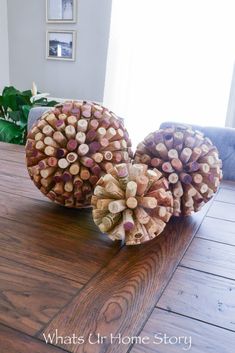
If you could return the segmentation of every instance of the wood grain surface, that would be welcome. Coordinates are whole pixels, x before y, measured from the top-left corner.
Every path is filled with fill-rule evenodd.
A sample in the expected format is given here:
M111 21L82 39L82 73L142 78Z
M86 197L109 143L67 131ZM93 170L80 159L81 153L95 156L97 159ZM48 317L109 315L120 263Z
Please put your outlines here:
M98 344L92 346L87 343L83 346L75 346L73 345L65 347L72 352L85 352L86 350L90 352L123 352L122 347L116 343L110 344L110 334L120 334L130 336L137 333L140 329L143 323L148 317L182 256L193 237L203 217L203 212L192 217L172 219L161 236L140 247L124 247L120 251L105 268L98 273L73 300L70 304L51 321L49 325L44 331L45 335L51 333L58 329L61 335L65 336L72 332L83 332L84 337L88 337L90 333L95 336L99 333L108 337L102 346Z
M66 351L60 349L52 346L47 345L44 343L34 338L19 332L0 324L0 345L1 353L65 353Z
M195 238L192 243L182 260L181 265L191 268L210 273L221 276L227 277L235 280L235 247L225 244L223 244L203 239Z
M177 353L181 352L200 353L210 352L217 353L231 353L234 349L234 333L190 318L170 312L156 308L151 315L140 335L143 341L135 344L130 352L133 353L151 353L155 352L160 353ZM143 337L149 337L149 342L149 343L144 344L148 339L143 340Z
M110 334L116 335L120 333L121 337L148 334L161 330L171 335L191 335L193 340L191 353L229 353L233 351L235 306L234 285L234 260L235 226L233 195L235 191L235 182L225 181L215 199L210 202L198 214L182 219L173 219L160 237L142 246L124 247L119 242L115 243L99 232L92 219L91 210L74 210L61 207L51 202L38 191L27 174L24 160L25 154L22 146L0 143L0 353L61 353L66 352L101 353L148 353L152 352L167 353L184 351L180 345L160 345L156 347L143 345L121 344L117 341L110 343ZM102 344L90 344L86 341L83 345L57 343L58 348L46 343L42 333L52 333L57 329L59 334L71 336L73 333L94 338L99 333L107 336Z
M0 322L29 334L35 335L59 310L62 306L66 304L69 299L81 289L81 285L75 282L64 280L63 286L61 286L61 279L54 274L49 274L9 260L0 256Z
M235 246L235 226L234 222L218 219L207 217L205 217L196 235L196 237L198 237L227 244Z
M235 222L235 204L219 202L218 201L214 201L207 215L214 218Z
M235 332L235 323L234 319L235 315L235 299L234 295L235 291L235 281L189 269L179 267L174 274L170 282L164 292L157 305L161 308L178 313L216 325L230 330Z

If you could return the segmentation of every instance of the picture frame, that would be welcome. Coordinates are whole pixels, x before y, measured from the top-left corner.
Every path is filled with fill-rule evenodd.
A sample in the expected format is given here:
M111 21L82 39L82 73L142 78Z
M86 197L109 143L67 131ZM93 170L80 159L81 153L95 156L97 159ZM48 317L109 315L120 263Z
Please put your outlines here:
M76 23L77 21L77 0L46 0L46 22L49 23Z
M76 45L76 31L72 30L48 30L46 33L46 59L54 60L75 61Z

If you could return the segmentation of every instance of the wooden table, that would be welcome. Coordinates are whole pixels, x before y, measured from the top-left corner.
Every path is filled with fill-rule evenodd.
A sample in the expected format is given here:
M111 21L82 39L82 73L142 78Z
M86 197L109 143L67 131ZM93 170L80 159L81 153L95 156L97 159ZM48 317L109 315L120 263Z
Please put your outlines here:
M163 234L156 239L141 246L127 247L111 241L101 234L93 223L90 210L73 210L60 207L46 199L35 187L28 176L24 163L24 148L17 146L0 143L0 327L0 353L44 353L81 352L94 353L115 352L119 353L184 352L191 336L191 352L209 352L230 353L234 351L235 335L235 183L225 181L216 197L196 215L182 219L172 219ZM46 345L44 337L55 332L63 338ZM84 343L78 344L78 336L84 336ZM188 341L179 341L180 336L188 337ZM103 343L92 344L99 338L101 343L103 335Z

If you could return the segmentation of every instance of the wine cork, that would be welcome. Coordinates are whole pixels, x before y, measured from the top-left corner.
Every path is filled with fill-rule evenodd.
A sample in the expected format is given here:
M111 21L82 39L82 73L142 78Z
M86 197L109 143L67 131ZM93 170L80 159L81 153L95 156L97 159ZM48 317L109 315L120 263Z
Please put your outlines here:
M119 198L123 199L124 198L124 194L123 190L122 190L115 184L111 181L109 182L105 185L105 190L110 194L112 194L113 198Z
M129 231L133 228L135 224L133 218L133 211L129 209L125 209L123 213L123 226L125 231Z
M76 135L75 138L78 143L81 144L85 143L86 139L86 134L83 132L79 131Z
M52 136L55 130L49 125L45 125L42 130L43 134L47 136Z
M111 199L97 199L97 202L96 207L101 210L106 210L108 213L109 207L110 202L114 201Z
M203 179L203 176L201 174L197 173L193 173L192 175L193 179L193 182L197 184L201 184Z
M95 130L89 130L86 135L86 140L87 142L91 142L94 141L97 135Z
M52 137L48 136L44 138L44 144L50 146L54 147L56 148L60 146L54 141Z
M178 172L181 171L182 171L183 167L183 165L180 159L174 158L171 160L171 164L174 170Z
M97 130L97 129L99 126L99 122L95 119L91 119L89 122L89 129L93 130Z
M91 154L92 152L92 154L100 151L101 147L100 143L96 141L91 142L88 146L89 146L89 150Z
M52 167L47 167L49 168L42 169L40 172L40 176L41 174L42 178L46 178L52 175L52 173L53 175L56 169Z
M108 208L110 212L115 214L118 213L122 212L125 208L126 210L126 203L124 199L120 200L118 200L110 202Z
M147 197L147 196L145 197L141 197L139 200L139 205L143 206L143 207L152 209L156 207L157 205L157 201L156 199L152 197Z
M45 117L45 120L50 124L48 125L52 125L50 126L54 128L56 127L57 119L54 113L51 113Z
M175 173L171 173L170 175L169 173L168 179L169 183L174 184L176 184L178 182L179 178L177 174Z
M66 126L64 120L60 119L56 122L56 130L59 131L64 131L64 130Z
M105 185L109 182L111 182L118 186L119 186L119 182L118 181L113 175L109 174L105 174L102 179L103 179L104 185Z
M57 194L62 195L64 191L64 184L63 182L60 182L56 183L52 190Z
M94 166L94 162L92 158L84 156L80 159L81 164L88 168L92 168L90 167Z
M89 173L88 169L83 166L81 166L80 171L80 176L82 180L88 180L90 177L90 171Z
M174 147L178 146L176 145L181 145L183 141L184 137L183 133L180 131L176 131L173 133L174 143Z
M170 134L165 134L164 137L164 142L167 147L167 149L172 149L173 145L173 137L172 133L168 133Z
M146 211L142 208L141 207L137 207L134 212L135 212L135 215L138 220L141 224L147 224L149 222L150 218L150 217Z
M47 160L48 165L51 167L56 167L58 164L58 159L54 157L49 157Z
M150 164L152 167L158 167L162 165L162 160L158 158L155 157L151 159Z
M44 139L45 135L43 133L40 132L36 133L36 134L34 138L34 140L32 140L35 144L35 141L39 141Z
M195 162L191 162L186 165L184 169L185 169L186 172L194 172L198 171L200 166L199 167L199 163L198 163L194 161Z
M96 175L91 175L89 179L89 181L94 187L96 185L99 179L100 178Z
M42 150L41 151L45 149L46 146L44 142L42 141L37 141L36 146L35 144L35 148L38 150Z
M101 153L97 152L95 153L91 156L96 163L101 163L102 162L104 157L103 156Z
M62 158L58 160L58 165L61 169L65 169L69 166L69 162L64 158Z
M56 157L59 158L65 157L68 151L66 151L68 150L64 148L61 148L57 149L56 153Z
M170 162L164 162L162 165L162 170L166 173L170 173L174 172L174 170Z
M210 166L206 163L199 163L199 170L204 173L206 174L209 173L210 169Z
M109 140L110 140L116 135L116 131L113 127L109 127L106 131L106 133L104 137L108 139Z
M78 147L78 143L76 139L70 139L68 142L66 147L68 151L75 151L77 148Z
M189 174L183 172L179 174L181 175L179 176L182 183L183 182L185 184L191 184L192 180L192 176Z
M168 152L168 157L170 160L174 159L178 159L178 151L175 149L170 149Z
M65 183L64 185L64 189L66 192L70 192L69 193L73 191L73 185L72 181L69 181Z
M103 127L99 127L97 130L97 136L99 139L103 138L106 134L106 129Z
M182 185L180 181L178 181L174 186L173 191L173 195L177 198L179 198L183 196L184 191Z
M126 197L127 199L131 197L135 197L136 196L137 188L137 183L133 181L129 181L127 184L126 189Z
M78 155L82 156L86 155L89 151L89 146L86 144L81 144L78 148L77 153L78 151Z
M53 135L53 139L62 147L65 147L67 143L67 140L63 134L59 131L55 131Z
M166 144L160 143L158 143L155 148L156 148L156 152L160 155L159 156L165 160L168 158L168 151L165 145Z
M65 132L66 136L68 139L72 139L75 138L76 134L76 131L74 126L72 125L67 125L65 128Z
M86 119L80 119L79 121L78 119L77 126L77 130L80 131L85 132L87 131L88 123Z
M67 116L67 121L68 125L72 125L72 126L76 127L77 121L77 117L72 115L68 117Z
M76 153L72 152L71 152L67 154L66 158L69 163L73 163L77 161L78 157L78 155Z
M128 207L128 208L133 209L135 209L137 207L138 203L137 199L134 197L129 197L128 199L127 197L126 204Z
M47 146L44 151L45 155L48 156L56 156L56 149L54 147L48 146Z
M120 214L116 214L108 213L104 218L103 216L102 223L103 227L103 231L107 231L112 228L113 228L115 224L116 225L120 218ZM101 226L100 229L102 230Z
M201 154L201 149L198 147L194 147L192 151L191 157L190 157L189 161L191 162L195 162L200 158Z
M74 186L75 184L77 188L79 188L83 185L83 181L80 177L79 175L76 175L73 180Z
M108 235L110 239L115 240L124 240L125 236L125 231L122 223L117 224L114 228L109 231L109 235Z
M80 170L80 166L78 162L76 162L70 165L72 166L69 167L69 171L71 175L76 175L78 174Z
M193 136L189 136L185 138L184 145L189 148L192 149L193 149L193 148L195 144L195 138Z
M143 175L136 177L137 189L137 194L138 196L142 196L146 191L148 187L149 183L149 179L145 176Z
M186 148L183 149L180 155L180 158L183 163L187 163L189 160L191 156L192 152L192 150L191 149L186 147Z
M103 155L105 160L110 161L113 159L113 153L110 151L105 151Z

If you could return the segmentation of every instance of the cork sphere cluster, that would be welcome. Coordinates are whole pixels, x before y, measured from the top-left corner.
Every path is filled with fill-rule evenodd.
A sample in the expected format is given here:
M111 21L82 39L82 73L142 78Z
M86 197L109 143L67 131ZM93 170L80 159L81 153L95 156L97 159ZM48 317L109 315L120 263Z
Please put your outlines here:
M222 163L219 157L218 151L209 138L205 137L200 131L193 131L189 126L173 125L149 134L137 147L134 159L136 163L144 163L151 168L158 168L167 179L174 199L174 216L189 215L193 212L199 211L204 204L209 200L217 190L222 176L222 170L221 172Z
M168 189L168 182L158 170L148 170L146 165L140 164L130 164L124 163L115 166L105 175L100 178L94 190L94 196L92 197L93 213L93 217L94 221L101 231L107 234L113 240L122 240L128 245L140 244L152 239L161 233L172 214L173 210L173 200L171 192Z
M128 162L132 156L130 139L121 119L107 109L100 105L95 103L84 101L70 101L56 106L41 117L35 124L28 134L26 145L26 157L27 167L31 178L39 189L48 197L52 200L67 207L80 207L89 206L94 187L101 176L115 164L122 162Z

